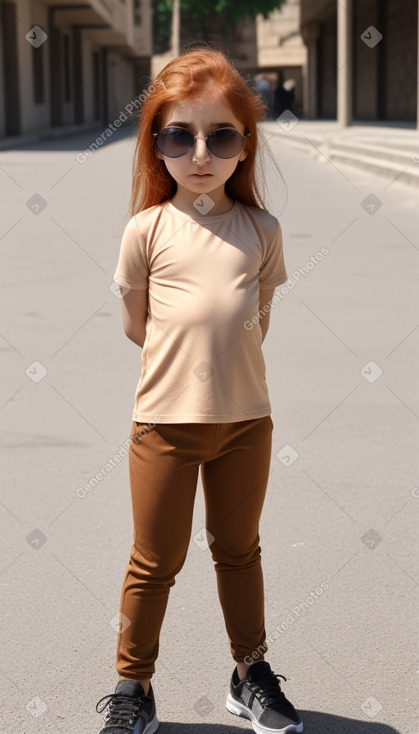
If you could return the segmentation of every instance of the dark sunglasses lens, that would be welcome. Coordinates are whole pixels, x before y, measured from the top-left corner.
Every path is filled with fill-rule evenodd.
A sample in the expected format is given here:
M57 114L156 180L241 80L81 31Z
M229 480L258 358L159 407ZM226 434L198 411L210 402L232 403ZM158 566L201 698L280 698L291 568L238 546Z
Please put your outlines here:
M237 131L230 129L214 130L209 136L207 142L208 148L215 156L222 158L229 158L233 157L239 153L243 146L243 138Z
M185 154L193 146L194 139L191 133L186 130L178 128L164 128L159 134L156 139L156 144L161 153L169 157L178 157Z

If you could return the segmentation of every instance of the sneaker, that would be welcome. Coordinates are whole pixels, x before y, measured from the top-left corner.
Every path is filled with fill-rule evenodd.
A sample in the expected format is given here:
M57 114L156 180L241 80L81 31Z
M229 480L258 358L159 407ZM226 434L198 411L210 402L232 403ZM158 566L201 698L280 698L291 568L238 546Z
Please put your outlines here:
M104 697L96 704L96 710L99 714L109 705L109 709L105 716L103 727L98 734L154 734L158 728L159 724L157 717L153 690L150 682L148 695L145 695L142 685L134 680L119 680L114 693Z
M299 733L303 731L303 723L299 715L292 705L286 698L280 687L279 678L287 679L283 676L273 673L268 662L261 661L251 665L244 680L239 679L236 667L232 675L230 686L230 692L227 698L226 707L232 713L250 720L254 730L258 734L290 734L295 732Z

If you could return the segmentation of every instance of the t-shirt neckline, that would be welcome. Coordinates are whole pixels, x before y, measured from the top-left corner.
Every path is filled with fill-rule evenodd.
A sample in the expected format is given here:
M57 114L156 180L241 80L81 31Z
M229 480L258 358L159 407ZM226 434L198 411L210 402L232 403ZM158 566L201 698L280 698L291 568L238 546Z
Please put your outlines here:
M167 210L173 214L187 221L208 222L224 221L230 219L238 213L239 207L239 202L236 200L230 210L224 213L216 215L200 215L197 211L197 215L187 214L178 209L168 200L165 203Z

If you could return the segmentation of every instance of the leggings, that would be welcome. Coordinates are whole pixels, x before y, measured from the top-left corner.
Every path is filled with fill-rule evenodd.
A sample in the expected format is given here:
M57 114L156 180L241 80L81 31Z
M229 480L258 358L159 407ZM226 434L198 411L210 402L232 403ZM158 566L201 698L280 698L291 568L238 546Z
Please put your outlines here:
M116 654L116 670L120 677L136 680L152 678L159 649L159 636L171 588L185 561L190 541L198 473L200 465L205 505L207 543L214 562L218 593L232 657L237 663L258 650L253 659L267 651L264 611L264 594L259 531L259 522L268 483L271 455L273 422L269 415L260 418L228 423L190 423L150 424L133 421L130 436L129 471L133 516L133 543L123 582L120 605L120 621Z

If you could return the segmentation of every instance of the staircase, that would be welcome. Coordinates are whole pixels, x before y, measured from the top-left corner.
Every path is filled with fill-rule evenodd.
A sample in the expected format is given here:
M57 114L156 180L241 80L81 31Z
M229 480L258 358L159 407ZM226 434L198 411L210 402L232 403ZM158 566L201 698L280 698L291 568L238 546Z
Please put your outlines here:
M335 122L300 121L288 131L275 121L262 122L262 128L268 138L279 136L282 144L289 145L322 159L327 159L336 165L340 163L359 168L393 179L409 185L419 186L419 131L411 126L372 124L357 124L347 128L340 128Z

